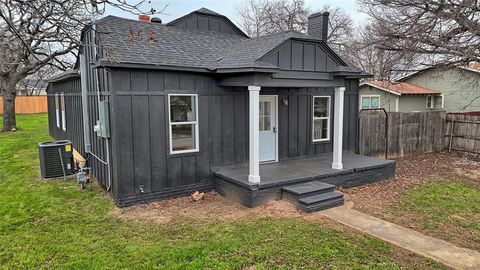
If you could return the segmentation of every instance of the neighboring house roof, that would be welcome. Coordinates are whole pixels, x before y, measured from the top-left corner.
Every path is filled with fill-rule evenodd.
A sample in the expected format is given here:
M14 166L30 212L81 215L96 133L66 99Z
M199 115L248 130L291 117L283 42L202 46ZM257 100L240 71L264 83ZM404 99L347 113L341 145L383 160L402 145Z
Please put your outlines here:
M48 78L47 82L53 82L65 80L70 78L79 77L80 75L79 70L77 69L69 69L61 73Z
M196 30L181 26L173 25L174 21L167 24L155 23L149 23L112 16L107 16L97 21L97 36L101 43L106 56L99 64L107 66L112 65L147 65L161 67L170 67L190 69L200 69L207 71L227 72L229 70L254 69L258 71L279 69L279 67L266 62L262 62L260 58L280 45L290 39L305 40L320 43L339 59L342 59L320 40L315 39L308 35L293 31L287 31L255 38L212 31ZM361 76L366 75L358 68L341 61L343 65L333 72L352 72ZM208 14L217 14L204 8L194 12Z
M25 87L32 89L34 88L39 90L41 89L45 89L47 86L47 82L43 80L39 79L24 78L20 83L20 86Z
M480 73L480 63L471 63L469 64L465 67L462 68L473 72L475 72Z
M439 92L434 90L416 85L411 83L401 82L376 81L368 81L361 84L363 85L367 85L371 86L380 90L386 91L396 95L408 94L423 95L427 95L440 94Z
M457 68L470 71L477 73L480 73L480 63L471 63L467 65L463 65L451 66L453 65L448 66L436 65L428 67L418 70L398 79L398 81L404 81L418 74L437 68L441 68L446 70L450 69Z

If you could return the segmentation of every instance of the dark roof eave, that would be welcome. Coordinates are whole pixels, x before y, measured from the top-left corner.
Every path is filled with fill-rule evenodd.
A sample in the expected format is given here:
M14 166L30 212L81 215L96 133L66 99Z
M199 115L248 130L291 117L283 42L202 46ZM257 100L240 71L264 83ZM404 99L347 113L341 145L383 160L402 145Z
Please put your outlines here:
M232 68L228 68L212 69L193 67L178 66L166 65L142 64L136 63L113 63L109 61L100 61L93 65L93 68L100 68L109 67L122 68L145 69L171 70L176 71L187 71L191 72L212 73L219 73L223 74L234 73L246 73L250 72L269 73L273 73L278 71L278 68L258 68L252 67Z
M247 67L244 67L240 68L221 68L216 70L216 73L226 74L233 73L274 73L279 71L281 69L277 68L263 68Z
M109 61L100 61L93 65L93 68L102 68L106 67L115 68L121 68L144 69L152 69L161 70L184 71L195 72L208 73L214 73L214 70L208 69L207 68L191 67L180 66L166 65L145 64L139 63L113 63Z
M332 74L335 77L345 77L350 79L365 78L372 78L373 76L372 74L365 72L357 72L339 71L333 71Z
M65 72L58 75L52 77L46 80L44 80L48 83L58 82L72 78L80 77L80 73L79 70L74 70L70 72Z

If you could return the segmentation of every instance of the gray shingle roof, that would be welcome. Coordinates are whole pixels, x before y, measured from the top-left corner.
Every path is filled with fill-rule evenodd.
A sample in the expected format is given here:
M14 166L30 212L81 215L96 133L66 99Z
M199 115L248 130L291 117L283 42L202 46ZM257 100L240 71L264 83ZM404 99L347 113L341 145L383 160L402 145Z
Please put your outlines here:
M97 30L101 45L107 56L106 62L129 64L142 64L158 66L171 66L189 68L199 68L209 70L249 68L259 68L278 69L278 67L268 63L258 61L261 57L287 40L293 38L313 40L310 36L294 31L287 31L256 38L250 38L210 31L193 30L180 26L173 26L157 23L148 23L112 16L108 16L97 21ZM349 71L358 72L358 68L350 66L342 68L342 71Z
M214 69L217 59L223 55L228 48L246 39L239 36L207 31L195 31L184 27L176 26L167 26L163 24L155 23L148 23L111 16L107 16L97 22L97 29L99 38L103 49L110 55L108 60L121 63L128 63L158 65Z

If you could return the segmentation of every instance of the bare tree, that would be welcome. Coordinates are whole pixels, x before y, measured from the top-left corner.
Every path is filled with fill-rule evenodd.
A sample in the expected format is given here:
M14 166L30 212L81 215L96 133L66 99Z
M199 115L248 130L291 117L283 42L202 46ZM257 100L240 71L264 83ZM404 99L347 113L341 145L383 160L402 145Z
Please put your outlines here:
M288 30L305 31L307 24L307 18L310 11L305 7L304 0L247 0L242 5L237 7L237 11L244 29L249 36L256 37Z
M353 22L349 15L340 8L333 8L327 5L313 12L306 7L303 0L247 0L242 5L237 7L237 11L243 28L249 36L256 37L278 32L289 30L295 30L301 32L306 32L308 24L308 15L315 12L330 12L329 29L327 42L336 50L340 50L353 31Z
M75 1L53 0L0 0L0 92L3 98L3 131L16 130L15 108L16 86L21 80L37 72L46 66L52 66L62 69L69 67L72 63L64 61L67 55L75 53L81 44L80 37L80 32L90 21L90 16L101 14L107 4L117 8L135 13L146 13L141 10L144 0L139 0L134 4L126 0L81 0ZM155 9L147 12L156 13Z
M423 58L415 52L402 51L390 51L378 46L373 40L375 40L376 28L371 24L366 24L366 25L358 27L354 34L350 35L344 43L340 50L341 54L351 63L357 66L363 70L373 75L373 79L378 80L384 80L393 81L405 75L417 67L421 66Z
M333 8L329 5L324 5L320 10L320 12L327 12L330 14L329 19L329 29L327 39L328 44L333 48L338 51L342 51L347 42L350 38L353 32L354 28L354 24L352 20L348 14L342 9L338 7Z
M17 83L17 95L21 94L29 96L34 96L41 95L46 89L47 83L46 81L60 71L59 69L53 66L47 65L40 69L35 73L24 78Z
M467 63L471 61L480 62L480 5L478 0L460 0L456 1L446 0L413 0L358 0L364 11L372 17L375 22L375 29L376 35L374 41L380 49L391 51L407 51L430 56L437 63L450 64Z

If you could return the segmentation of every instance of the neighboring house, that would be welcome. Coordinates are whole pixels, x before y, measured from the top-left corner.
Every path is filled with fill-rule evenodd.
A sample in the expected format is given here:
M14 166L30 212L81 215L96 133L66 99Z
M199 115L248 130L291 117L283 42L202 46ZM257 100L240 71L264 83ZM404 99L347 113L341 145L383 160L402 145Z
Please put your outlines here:
M415 84L419 86L436 90L444 95L444 105L443 109L449 112L480 111L480 64L472 63L467 66L447 67L436 67L428 68L402 78L400 81Z
M16 92L18 96L44 96L48 93L46 93L47 84L48 83L43 80L39 79L36 79L26 78L17 83L17 92Z
M409 112L420 111L441 110L443 107L443 95L437 91L409 83L403 82L371 81L366 81L360 85L359 109L366 109L383 108L389 112Z
M55 138L72 140L75 148L87 158L93 174L110 193L120 207L146 201L186 195L196 191L214 190L251 208L270 199L284 197L295 202L309 212L343 203L343 196L326 183L347 187L388 178L394 174L395 162L356 155L358 145L357 124L359 79L369 75L343 61L325 42L328 29L328 13L311 15L309 19L309 35L291 31L250 39L226 17L206 9L200 9L166 24L159 23L158 19L144 22L109 16L96 21L96 32L89 27L82 31L82 40L87 44L82 49L75 69L51 79L48 88L50 134Z

